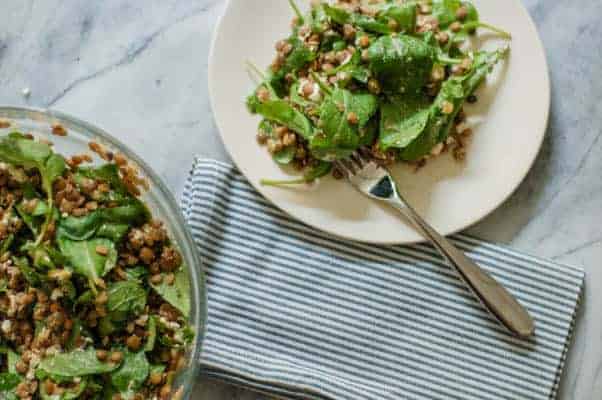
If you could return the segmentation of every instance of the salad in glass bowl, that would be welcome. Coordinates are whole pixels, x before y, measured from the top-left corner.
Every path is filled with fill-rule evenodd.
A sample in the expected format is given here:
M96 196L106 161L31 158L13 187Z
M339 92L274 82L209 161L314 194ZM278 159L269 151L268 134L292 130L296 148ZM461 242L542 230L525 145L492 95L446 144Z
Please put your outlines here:
M169 221L164 218L165 211L173 211L171 197L156 196L166 188L147 169L132 161L130 152L104 133L90 132L83 122L60 115L31 110L3 109L0 114L16 117L15 121L4 119L0 120L0 398L64 400L73 399L181 399L187 396L198 360L204 313L203 282L191 240L180 226L173 230L174 221L180 222L177 209ZM55 149L54 141L76 144L77 153L65 154ZM37 130L44 121L52 122L51 127ZM71 139L69 129L61 121L75 130ZM144 193L154 205L147 204Z

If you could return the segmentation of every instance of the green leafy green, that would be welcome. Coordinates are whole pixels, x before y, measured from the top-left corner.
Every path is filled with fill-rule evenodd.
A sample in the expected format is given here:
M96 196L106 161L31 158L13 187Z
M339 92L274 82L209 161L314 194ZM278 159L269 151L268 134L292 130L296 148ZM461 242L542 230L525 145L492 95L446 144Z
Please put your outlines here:
M113 321L124 321L130 316L138 315L143 312L146 305L147 298L146 293L140 284L133 280L127 280L114 283L109 286L108 293L107 312Z
M150 365L147 359L144 351L134 353L127 351L125 353L122 365L116 370L111 373L111 382L113 386L121 392L130 392L139 389L144 383L149 375L150 369Z
M5 394L2 392L10 391L16 388L19 383L21 382L21 378L18 374L14 373L0 373L0 395Z
M270 75L268 79L269 84L275 90L278 95L283 96L287 93L284 88L284 82L287 74L295 73L309 63L316 59L316 53L311 49L300 39L295 35L293 35L286 41L292 48L281 67Z
M484 28L492 31L503 37L510 39L511 35L505 31L489 24L480 21L478 12L474 5L469 1L453 0L433 0L432 5L432 14L439 21L439 25L443 30L458 20L457 14L459 7L464 7L466 10L466 16L462 20L463 24L462 29L463 32L469 32L478 28Z
M15 207L21 218L34 235L38 235L41 228L44 222L48 209L46 202L38 199L35 209L31 213L27 212L23 202Z
M75 272L87 277L90 281L93 288L96 281L105 275L116 265L117 257L117 253L114 243L107 239L99 238L82 241L75 241L60 237L58 241L59 247L65 258L68 265L72 267ZM99 254L97 249L102 248L107 251L107 255Z
M130 280L136 281L140 283L146 280L146 276L147 278L149 274L149 269L143 266L136 266L138 267L129 268L125 269L125 272L129 281Z
M120 242L131 226L126 224L112 223L104 223L99 226L96 232L96 236L109 239L115 242Z
M248 98L247 106L252 113L261 115L268 120L276 122L287 127L293 131L299 134L306 139L310 139L313 135L313 127L310 121L305 115L294 108L286 101L278 99L262 102L254 95Z
M41 243L44 238L47 228L51 221L53 214L53 206L52 185L55 179L62 175L66 169L66 164L63 157L53 153L49 145L31 140L17 132L13 132L0 140L0 160L16 165L20 165L26 168L36 168L40 173L42 180L42 186L47 196L47 211L43 225L36 240L36 245Z
M75 350L65 353L57 353L43 359L39 364L37 370L48 375L57 376L66 378L107 373L114 371L120 366L120 363L109 362L105 362L98 360L95 349L90 347L85 350Z
M393 36L381 36L371 44L368 51L371 69L375 74L385 92L392 94L399 94L416 93L428 83L436 55L435 49L422 40L406 35L395 35Z
M76 217L70 216L63 218L59 221L58 236L77 241L85 240L94 236L101 227L103 227L103 231L101 236L114 239L125 227L117 227L114 225L137 225L146 222L149 218L149 212L145 205L139 200L134 198L129 198L116 207L98 209L82 217ZM112 226L102 226L105 224L111 224Z
M313 155L320 159L330 161L347 156L357 149L363 142L363 137L366 132L362 129L377 111L378 103L377 99L374 95L367 93L353 93L348 90L336 88L322 103L319 110L320 118L319 126L323 129L315 135L310 142L310 148ZM351 122L351 116L355 117L355 123Z
M479 52L475 54L471 69L465 75L453 76L443 83L441 90L429 110L428 121L420 135L406 147L402 149L400 156L403 160L414 161L429 153L433 146L446 139L453 125L455 118L466 100L483 81L494 65L507 54L507 48L493 52ZM453 107L453 111L447 114L442 111L444 103L450 103Z
M384 151L390 148L405 148L417 138L424 130L429 118L430 101L425 96L419 95L408 95L406 96L397 96L382 104L381 109L380 133L379 144Z
M181 312L183 316L187 317L190 313L190 283L187 275L183 268L180 268L175 274L175 281L171 285L166 282L165 275L161 283L157 285L150 282L150 284L155 291L166 301Z
M416 3L408 2L400 5L394 4L384 4L377 14L377 19L383 23L393 20L397 23L398 31L402 31L408 33L413 33L416 25L417 9Z

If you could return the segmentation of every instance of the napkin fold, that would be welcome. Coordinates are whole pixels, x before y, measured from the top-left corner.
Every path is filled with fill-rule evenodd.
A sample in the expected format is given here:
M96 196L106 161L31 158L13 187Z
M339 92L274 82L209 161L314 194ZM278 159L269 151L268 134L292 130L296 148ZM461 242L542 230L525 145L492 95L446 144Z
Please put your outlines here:
M536 334L531 340L520 340L507 333L478 303L430 245L378 246L343 240L316 230L284 214L255 191L234 167L219 162L199 159L194 164L182 198L182 207L207 269L208 285L208 328L202 356L203 370L209 376L281 397L295 399L365 400L436 399L488 400L554 399L570 340L584 280L583 270L524 254L464 235L454 235L451 240L510 290L536 319Z

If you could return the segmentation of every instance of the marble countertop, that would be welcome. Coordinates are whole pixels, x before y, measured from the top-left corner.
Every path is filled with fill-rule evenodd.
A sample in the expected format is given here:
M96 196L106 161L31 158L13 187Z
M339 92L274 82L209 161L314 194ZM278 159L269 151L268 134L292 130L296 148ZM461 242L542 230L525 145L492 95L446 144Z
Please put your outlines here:
M176 194L180 193L193 157L197 155L229 160L215 129L207 95L207 55L212 31L224 5L223 0L110 0L102 1L62 0L4 0L0 14L0 104L49 107L73 114L103 127L131 146L161 174ZM602 178L602 50L600 46L602 3L598 0L524 0L539 29L549 58L553 89L551 118L544 146L533 169L514 195L492 215L471 229L472 233L484 238L505 243L527 252L584 267L587 271L587 286L576 330L576 336L566 364L559 399L602 399ZM252 400L266 397L201 379L194 398L224 400ZM22 95L23 88L31 89L29 98Z

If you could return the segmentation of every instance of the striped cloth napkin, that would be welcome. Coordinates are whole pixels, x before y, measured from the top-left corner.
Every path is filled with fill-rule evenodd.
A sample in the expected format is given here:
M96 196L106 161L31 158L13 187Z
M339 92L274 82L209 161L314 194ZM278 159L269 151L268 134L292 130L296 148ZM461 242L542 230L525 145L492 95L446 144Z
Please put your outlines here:
M182 206L207 268L208 284L208 328L202 357L204 370L208 376L284 398L348 400L453 399L494 400L555 399L584 280L584 271L530 256L463 235L455 235L452 240L505 285L529 310L537 321L536 336L530 340L520 340L509 335L481 307L431 246L424 244L409 246L375 246L346 241L315 230L285 215L257 193L233 167L215 161L197 160L186 185Z

